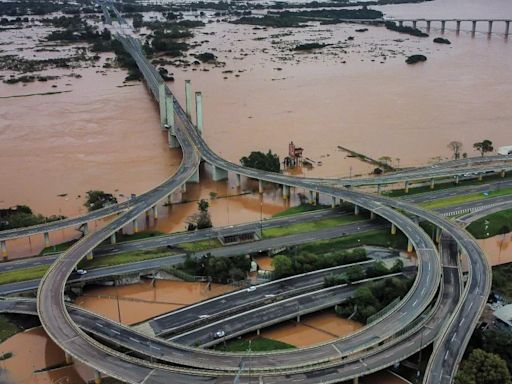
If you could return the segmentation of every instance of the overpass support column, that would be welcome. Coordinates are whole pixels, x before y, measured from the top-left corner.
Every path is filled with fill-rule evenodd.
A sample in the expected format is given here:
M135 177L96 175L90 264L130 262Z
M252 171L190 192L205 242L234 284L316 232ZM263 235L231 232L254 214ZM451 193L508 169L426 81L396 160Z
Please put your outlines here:
M186 115L190 118L191 118L192 108L192 100L191 81L189 80L185 80L185 109Z
M427 32L430 32L431 28L431 21L429 20L426 21L427 28Z
M409 193L409 181L405 181L404 185L404 189L405 193Z
M71 364L73 363L73 359L71 355L69 355L66 351L65 353L65 360L66 364L70 365Z
M380 194L381 192L381 184L377 184L377 194Z
M173 129L169 129L168 132L168 144L169 148L179 148L180 145L173 132Z
M200 179L200 172L198 167L195 172L193 174L187 181L187 182L194 183L199 183ZM182 192L186 192L186 183L182 185Z
M479 174L478 179L478 181L483 181L483 177L482 174Z
M505 178L506 174L506 172L507 171L503 170L501 172L501 177L504 178Z
M354 205L354 215L359 215L359 207L358 205Z
M413 20L412 22L413 28L415 28L416 30L417 26L417 20Z
M315 198L315 204L317 205L319 204L320 194L317 190Z
M438 244L440 242L441 238L441 234L442 232L440 228L438 226L436 229L435 236L435 240Z
M403 21L401 21L403 20L399 21L399 26L402 27L403 27Z
M474 20L472 22L472 35L475 35L476 31L476 28L477 22L478 21Z
M314 191L310 190L309 192L309 196L310 204L313 205L315 204L314 195Z
M396 225L392 223L391 226L391 235L396 235L397 231Z
M489 20L488 23L488 34L492 34L493 25L493 21L491 20Z
M456 22L456 34L459 34L460 32L461 26L461 22L462 21L458 20Z
M241 176L240 174L236 174L236 186L239 187L241 186Z
M443 33L445 33L446 22L447 21L443 20L441 22L441 33L445 34Z
M356 376L353 380L353 384L359 384L359 378L357 377Z
M88 223L84 223L82 226L82 231L85 237L86 236L87 236L89 232Z
M2 241L4 240L0 241L0 245L2 256L4 260L7 260L8 256L7 246L6 245L6 241Z
M49 247L51 245L50 243L49 234L48 232L44 232L44 241L45 247Z
M258 190L260 194L263 194L263 184L262 180L258 180Z
M159 101L160 121L160 125L163 130L165 124L167 124L166 102L165 85L165 83L159 83L158 88Z
M458 185L459 183L459 177L460 176L456 175L455 180L455 184Z
M181 188L181 192L184 193L186 193L187 189L186 184L187 183L182 184ZM194 178L196 174L194 174L190 180L194 179ZM197 173L198 175L198 172Z
M336 206L336 199L333 195L332 198L331 208L335 208Z
M212 165L212 177L214 181L218 181L223 180L228 178L228 173L226 170L219 168L214 165Z
M110 236L110 240L111 244L116 244L117 240L116 238L116 234L115 233Z
M165 106L166 110L166 119L167 125L171 128L169 129L174 129L175 125L174 101L174 96L171 95L167 97L166 98Z
M284 185L283 183L282 188L282 193L283 199L287 200L289 198L290 194L290 187L288 185Z
M371 211L370 214L370 220L374 220L376 217L376 216L375 212Z
M172 203L171 198L172 198L171 194L168 194L167 197L167 203L166 203L169 207Z
M157 205L156 205L152 207L152 211L154 219L155 220L159 219L158 218L158 209Z
M202 100L202 96L201 92L197 92L195 93L196 111L196 126L199 133L201 136L203 133L203 117Z
M505 21L505 37L508 37L510 30L510 20L506 20L508 21Z
M102 382L101 373L99 371L95 371L95 384L101 384Z
M138 233L139 230L138 225L137 219L134 219L132 222L133 233Z
M409 240L411 239L408 239L407 250L408 254L409 253L413 252L414 249L411 241Z
M433 177L430 182L430 189L433 190L435 186L435 180Z

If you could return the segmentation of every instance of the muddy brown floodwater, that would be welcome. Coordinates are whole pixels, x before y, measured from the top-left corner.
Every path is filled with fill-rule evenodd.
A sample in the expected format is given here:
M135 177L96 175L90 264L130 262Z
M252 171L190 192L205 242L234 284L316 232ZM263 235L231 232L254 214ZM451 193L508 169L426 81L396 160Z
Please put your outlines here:
M478 240L479 245L481 246L487 256L490 265L493 266L512 262L512 232L504 235L499 235L492 237L486 239Z

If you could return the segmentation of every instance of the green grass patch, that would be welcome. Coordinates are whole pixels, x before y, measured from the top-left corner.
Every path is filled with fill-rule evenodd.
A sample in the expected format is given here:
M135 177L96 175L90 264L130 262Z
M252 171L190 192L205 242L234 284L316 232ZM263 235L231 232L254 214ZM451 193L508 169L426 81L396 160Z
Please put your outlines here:
M6 317L2 315L0 315L0 342L2 342L12 336L19 332L20 330L17 325L13 323ZM7 354L6 352L2 357ZM1 359L4 360L6 359Z
M10 352L6 352L8 353L2 353L4 354L0 355L0 361L3 361L8 359L12 357L14 355Z
M0 284L7 284L36 279L41 278L46 272L50 265L41 265L34 267L4 272L0 274Z
M507 263L492 268L492 291L496 292L502 296L508 303L512 303L512 279L509 277L512 276L512 263Z
M490 237L506 233L511 231L512 225L512 209L509 209L491 214L480 219L475 221L468 226L467 229L475 238L481 239Z
M131 234L116 234L116 241L119 242L124 242L140 240L153 237L165 235L165 233L160 231L155 231L151 230L153 231L143 231Z
M279 341L262 337L258 337L251 340L250 345L252 352L262 352L280 350L288 349L292 349L296 348L295 346ZM229 341L225 344L220 344L214 348L219 351L232 352L245 352L249 350L249 340L243 339L238 340L233 340Z
M495 197L508 195L512 194L512 188L503 188L505 189L496 190L483 193L476 193L451 197L443 199L439 199L432 201L424 203L420 203L420 205L425 208L432 209L440 208L459 204L476 201L483 200Z
M330 206L326 205L319 204L315 205L309 204L303 204L293 207L291 207L285 210L274 215L272 216L275 217L281 217L293 215L308 212L331 208Z
M219 240L215 239L210 239L208 240L203 240L194 242L182 243L178 245L178 248L185 250L183 251L194 252L202 251L206 250L221 247L221 244Z
M84 260L80 263L80 267L85 269L106 267L137 262L170 256L172 256L174 253L164 249L156 249L150 250L134 251L96 257L90 261Z
M484 176L482 182L477 179L464 180L460 180L458 184L448 181L437 184L437 180L434 190L440 190L449 189L467 186L480 185L491 182L491 181L512 179L512 175L507 175L504 179L498 174L493 174L489 176ZM405 189L401 188L383 192L383 196L384 195L391 197L396 197L412 195L422 193L434 191L430 188L430 184L422 186L414 187L410 187L408 193L405 192Z
M70 248L73 244L77 242L77 240L72 240L70 241L50 246L43 249L40 253L40 255L45 255L53 253L58 253L63 252Z
M398 230L396 235L391 235L389 229L379 229L364 232L357 234L344 236L336 239L318 241L306 244L299 247L300 249L314 253L325 253L338 250L344 248L351 248L365 245L370 246L383 246L398 249L407 249L407 237Z
M336 226L355 222L359 221L366 220L366 217L362 216L354 216L343 216L323 219L321 220L309 222L304 222L290 225L282 227L268 228L263 230L263 238L271 238L278 237L295 234L297 233L308 232Z

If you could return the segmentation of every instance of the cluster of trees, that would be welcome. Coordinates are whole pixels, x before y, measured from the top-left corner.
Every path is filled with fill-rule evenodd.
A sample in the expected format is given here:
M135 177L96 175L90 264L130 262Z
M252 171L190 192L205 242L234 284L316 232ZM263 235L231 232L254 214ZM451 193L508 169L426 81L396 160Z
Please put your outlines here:
M197 203L198 207L198 212L188 218L188 226L187 231L193 231L197 229L204 229L212 227L212 223L211 218L208 211L209 207L209 203L206 200L202 199Z
M63 29L50 32L45 38L49 41L83 41L92 43L96 41L110 41L111 37L110 31L105 28L101 33L94 27L89 24L78 15L70 17L63 16L50 19L45 19L44 22L58 28L62 28Z
M293 50L298 51L306 51L310 50L319 49L329 46L331 44L319 43L303 43L305 44L300 44L295 46Z
M398 25L394 22L390 21L388 21L384 23L384 24L387 29L402 33L403 33L419 37L428 37L429 35L416 28L415 28L408 26L402 26Z
M481 349L474 349L466 360L462 363L455 379L455 384L512 384L512 379L509 370L505 361L500 355L487 352ZM510 355L510 350L506 352Z
M301 251L294 256L290 256L283 254L274 256L272 262L274 269L274 277L279 278L310 272L316 270L328 268L367 260L366 251L364 248L357 248L351 251L343 250L322 254L317 254L306 251Z
M230 281L237 281L244 280L250 270L251 264L251 260L247 257L243 255L228 257L215 257L208 253L197 259L187 255L182 268L188 273L192 275L203 276L209 276L213 281L221 283L227 283Z
M60 220L65 218L65 216L59 215L60 216L53 215L49 217L44 216L39 214L34 214L31 208L25 205L18 205L14 208L0 210L0 230L5 230L40 224L53 221Z
M494 149L492 141L487 139L482 140L484 141L474 143L473 148L479 152L483 157L487 153L491 153ZM461 153L463 145L461 141L452 141L446 146L451 150L453 154L453 159L458 159L461 157ZM467 157L467 153L463 152L462 155L463 159Z
M359 288L355 291L354 296L346 302L336 308L336 313L344 318L353 315L352 319L365 323L370 316L372 316L384 308L394 300L400 297L404 297L411 287L413 283L414 279L409 279L394 277L393 278L371 283Z
M350 267L345 273L334 275L329 275L324 278L324 284L326 287L349 283L367 278L372 278L386 275L392 273L397 273L403 271L403 264L402 260L398 259L391 268L386 267L382 261L377 261L365 269L358 265Z
M113 195L109 193L105 193L104 191L96 190L92 190L87 192L86 193L86 201L83 205L90 211L94 211L105 207L110 205L117 204L117 199Z
M112 48L116 56L116 60L119 66L128 70L128 75L125 79L125 81L141 80L142 74L139 69L135 61L129 53L124 49L123 45L119 41L115 39L111 41Z
M266 154L259 151L255 151L251 152L249 156L245 156L240 159L240 161L243 166L262 170L270 172L280 172L280 160L278 155L273 153L270 149Z

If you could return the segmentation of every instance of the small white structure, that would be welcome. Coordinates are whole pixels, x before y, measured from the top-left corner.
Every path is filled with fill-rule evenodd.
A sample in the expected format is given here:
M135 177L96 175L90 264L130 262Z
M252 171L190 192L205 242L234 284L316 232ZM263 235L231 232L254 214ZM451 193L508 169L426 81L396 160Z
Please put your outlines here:
M498 309L494 312L494 316L502 322L510 327L512 327L512 304L510 304L502 307Z
M497 152L501 155L512 155L512 146L503 146L499 148Z

